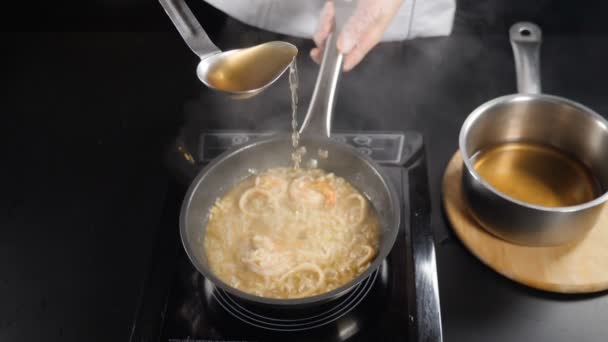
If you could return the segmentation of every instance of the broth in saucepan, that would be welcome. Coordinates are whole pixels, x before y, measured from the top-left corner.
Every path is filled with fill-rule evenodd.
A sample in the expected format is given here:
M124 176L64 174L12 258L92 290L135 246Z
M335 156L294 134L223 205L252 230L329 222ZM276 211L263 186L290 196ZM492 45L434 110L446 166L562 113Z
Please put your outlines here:
M511 197L529 203L549 207L558 207L578 205L595 199L598 195L599 191L596 180L586 166L577 160L554 148L537 144L516 142L501 144L480 152L474 159L474 167L481 177L497 190Z

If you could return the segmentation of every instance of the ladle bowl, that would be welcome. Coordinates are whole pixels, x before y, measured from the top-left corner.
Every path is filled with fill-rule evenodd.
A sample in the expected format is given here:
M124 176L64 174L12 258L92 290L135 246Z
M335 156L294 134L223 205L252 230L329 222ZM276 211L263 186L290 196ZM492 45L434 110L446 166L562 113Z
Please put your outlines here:
M197 76L201 82L211 89L227 93L235 98L247 98L257 95L271 85L287 70L298 53L298 49L292 44L280 41L276 41L260 44L256 46L222 52L210 39L187 5L184 0L159 0L165 11L190 49L201 59L196 70Z

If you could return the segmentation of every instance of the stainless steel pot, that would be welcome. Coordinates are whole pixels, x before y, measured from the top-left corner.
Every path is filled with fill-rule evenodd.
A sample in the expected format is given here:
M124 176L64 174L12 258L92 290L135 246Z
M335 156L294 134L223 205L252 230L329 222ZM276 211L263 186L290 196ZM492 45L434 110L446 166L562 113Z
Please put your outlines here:
M368 197L379 216L381 228L380 246L377 255L367 270L345 285L323 294L304 298L292 299L277 299L255 296L231 287L215 276L208 266L203 244L209 210L217 198L221 196L236 183L250 175L248 170L253 169L262 170L274 167L284 167L290 165L292 148L290 134L281 134L268 139L260 140L224 153L203 169L193 181L183 202L180 219L180 229L183 245L192 263L200 273L217 286L239 298L260 305L299 308L325 303L341 296L365 279L380 266L392 248L399 230L401 206L394 188L389 179L376 163L350 146L329 139L331 121L334 104L334 98L342 64L342 56L337 52L335 35L331 35L327 42L322 63L312 99L301 131L302 135L300 143L310 151L316 151L320 148L328 151L329 158L318 160L318 167L336 174L348 180Z
M503 96L485 103L473 111L463 124L459 138L459 147L464 160L463 185L464 193L473 215L486 230L513 243L536 246L558 245L578 239L585 235L596 222L600 211L608 198L608 122L594 111L578 103L561 97L541 94L540 69L540 48L542 37L540 28L532 23L517 23L510 28L510 37L516 64L518 94ZM595 199L578 205L563 207L548 207L530 204L505 195L486 182L473 167L476 154L499 144L519 141L530 142L555 148L580 161L591 171L597 183L598 195ZM513 179L514 187L519 180Z

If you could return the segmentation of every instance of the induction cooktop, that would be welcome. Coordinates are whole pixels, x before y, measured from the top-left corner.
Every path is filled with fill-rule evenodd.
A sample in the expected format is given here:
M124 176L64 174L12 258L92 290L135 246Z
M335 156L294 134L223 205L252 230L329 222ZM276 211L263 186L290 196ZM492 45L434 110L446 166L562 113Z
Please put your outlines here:
M178 140L169 152L168 162L176 176L176 182L170 188L147 279L142 289L138 311L132 327L131 341L371 341L442 341L441 321L433 238L430 229L430 205L423 137L417 132L337 132L331 138L353 146L382 165L402 199L401 224L395 245L379 268L345 295L324 305L298 310L290 310L256 306L243 301L216 287L195 270L184 253L179 237L179 208L189 181L205 164L228 149L271 134L272 132L211 131L199 133L195 142L188 145Z

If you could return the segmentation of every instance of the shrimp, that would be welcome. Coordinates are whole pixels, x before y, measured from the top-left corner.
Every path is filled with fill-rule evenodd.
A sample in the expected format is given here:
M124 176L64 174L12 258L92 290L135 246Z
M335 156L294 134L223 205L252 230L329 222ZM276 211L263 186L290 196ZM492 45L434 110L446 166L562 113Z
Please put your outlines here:
M255 180L255 186L262 189L268 191L277 197L281 197L286 193L288 185L286 179L270 174L266 173L256 177Z
M324 179L314 179L309 176L304 176L294 179L289 187L289 196L293 201L302 202L305 204L317 207L321 206L323 203L329 207L333 207L336 203L337 197L335 187L328 181Z
M252 272L264 276L277 276L285 273L293 267L293 255L278 243L266 236L258 235L254 235L251 239L251 245L245 248L241 260Z
M337 197L336 192L334 186L330 183L326 181L322 180L317 181L313 182L312 186L324 196L326 205L332 207L336 204Z

